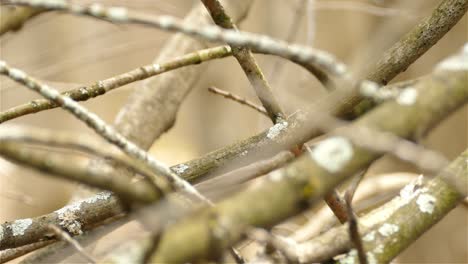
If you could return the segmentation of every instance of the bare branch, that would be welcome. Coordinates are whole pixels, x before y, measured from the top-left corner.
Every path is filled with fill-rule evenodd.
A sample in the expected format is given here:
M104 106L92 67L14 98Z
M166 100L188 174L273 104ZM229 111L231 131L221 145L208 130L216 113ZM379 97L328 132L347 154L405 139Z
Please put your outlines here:
M347 209L348 215L348 223L350 240L352 241L354 247L357 251L358 253L359 263L362 264L367 264L368 262L366 254L364 249L362 240L361 236L359 232L358 224L358 220L356 215L352 207L352 192L346 192L344 198L346 202Z
M268 113L266 111L264 107L256 105L256 104L245 99L241 97L223 90L219 89L215 87L209 87L208 90L214 94L217 94L222 96L228 99L230 99L243 105L245 105L268 117Z
M132 183L132 178L123 176L113 177L109 170L101 169L90 169L85 163L76 161L70 162L68 158L63 157L63 155L50 153L46 154L42 151L27 149L19 144L0 142L0 154L4 157L10 160L52 175L83 183L100 189L111 190L126 201L136 201L145 203L149 203L157 199L162 194L155 191L153 186L143 181Z
M45 240L47 241L43 241L37 242L23 246L17 248L13 248L0 251L0 263L5 263L9 261L20 257L39 249L49 245L56 242L53 240Z
M300 45L293 45L258 34L222 29L215 26L204 26L201 28L197 25L192 25L169 16L161 16L159 17L130 11L125 8L115 7L106 8L98 4L87 6L81 6L63 2L56 2L52 3L45 1L9 0L5 3L26 5L54 10L66 11L75 14L89 16L107 20L117 23L129 23L140 24L170 31L174 31L202 38L211 41L222 41L234 46L244 46L255 50L277 55L287 59L296 61L306 64L315 64L320 68L335 76L346 80L350 80L349 74L345 65L337 60L334 56L324 51L310 48Z
M72 99L62 95L55 90L46 85L40 83L27 75L21 70L9 67L4 61L0 61L0 73L9 77L14 80L39 93L46 98L54 102L70 112L79 119L83 121L106 140L122 149L125 153L134 158L141 161L149 166L154 172L163 176L172 184L181 189L193 195L203 201L211 203L193 187L189 183L182 179L164 164L148 155L148 153L129 141L95 114L92 113ZM157 184L157 179L153 181Z
M76 88L62 93L62 95L67 96L76 101L84 101L99 96L128 84L155 76L169 71L219 58L223 58L231 55L231 49L227 46L220 46L213 48L205 49L197 51L160 63L156 63L139 67L133 70L102 80L96 82L88 86ZM37 99L25 104L13 107L0 113L0 123L25 115L39 112L45 110L54 108L60 106L53 102L43 99Z
M265 78L250 49L245 47L235 45L231 45L233 55L237 60L255 90L258 97L273 123L279 122L285 118L285 116L280 106L272 92L272 90L269 84ZM221 3L217 0L201 0L209 12L215 23L221 27L237 31L237 28L225 11Z
M26 21L41 13L45 11L39 8L25 7L16 7L0 6L0 14L2 18L0 21L0 36L7 32L12 31L16 31L20 29Z
M175 262L194 261L193 257L208 259L215 254L215 249L206 245L193 248L192 243L208 243L214 240L225 246L229 246L240 238L240 234L246 226L270 226L305 209L316 201L348 176L359 171L380 156L378 153L362 149L351 144L346 138L332 137L320 142L314 155L304 155L276 173L271 175L262 185L249 189L221 202L214 208L207 209L170 227L162 237L159 247L152 259L156 262ZM424 93L419 93L416 101L410 105L402 105L395 102L388 102L358 121L355 125L363 125L379 129L384 129L405 137L410 137L421 128L426 128L431 124L465 103L468 99L468 87L465 81L465 73L454 74L459 82L449 81L454 86L448 87L434 84L424 89ZM222 236L212 236L219 233L211 231L218 228L229 229L230 232L223 232ZM395 122L389 122L390 118L385 118L386 115L399 115L399 120ZM175 246L180 249L178 254L172 254ZM437 102L438 110L434 110L434 102ZM182 245L181 235L187 243ZM249 203L247 207L237 205ZM333 153L332 157L328 157L327 153Z
M49 227L56 235L59 238L65 241L74 247L79 254L83 256L89 263L97 263L97 261L89 254L84 250L82 246L67 233L64 231L59 227L55 225L51 224Z
M388 194L396 190L399 190L414 178L405 174L401 175L383 175L365 180L360 186L359 191L354 199L355 203L363 202L378 195ZM321 233L326 230L327 227L331 226L336 222L336 218L326 205L315 212L309 216L308 215L309 220L306 224L294 231L290 238L298 242L303 242L311 239L317 236Z

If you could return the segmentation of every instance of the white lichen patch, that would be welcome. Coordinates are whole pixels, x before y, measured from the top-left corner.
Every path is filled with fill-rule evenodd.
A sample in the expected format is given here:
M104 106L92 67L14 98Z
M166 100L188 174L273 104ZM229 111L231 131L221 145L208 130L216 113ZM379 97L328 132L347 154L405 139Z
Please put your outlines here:
M14 69L14 68L9 71L9 73L10 77L16 80L20 81L25 79L27 75L22 71L18 69Z
M351 159L353 155L353 147L351 143L348 139L341 137L333 137L324 140L318 144L311 152L311 156L317 163L319 165L331 173L335 173L341 170Z
M360 85L360 91L362 95L369 97L373 97L377 94L379 89L379 85L377 83L370 81L364 80L366 81L362 81Z
M1 60L0 61L0 72L2 73L6 71L7 65L5 61Z
M397 225L385 223L378 229L378 231L381 235L386 237L390 236L395 233L399 231L399 227Z
M397 102L401 105L411 105L415 103L418 96L418 90L412 87L410 87L405 89L399 94L399 95L397 98Z
M156 63L154 64L152 64L152 68L154 72L158 72L162 69L161 68L160 64Z
M363 240L367 242L373 241L375 238L375 231L372 231L370 232L363 237Z
M59 225L66 229L69 232L74 235L79 235L83 233L81 223L77 220L79 220L78 216L73 212L69 211L64 212L66 213L60 214L58 215L59 221L60 219Z
M400 192L400 197L405 203L409 203L409 202L423 191L425 191L425 189L421 187L423 183L423 175L419 175L417 179L411 182L404 187Z
M433 196L429 194L421 194L418 198L416 202L421 212L431 214L433 213L436 200L437 199Z
M128 19L128 11L126 8L122 7L112 7L107 10L107 14L106 14L108 18L114 21L127 21Z
M89 13L94 16L100 17L104 15L105 11L103 6L101 4L95 3L91 5L90 5L89 9Z
M282 170L276 170L270 173L268 178L272 181L276 182L279 181L280 181L284 178L284 174Z
M2 241L4 237L4 230L3 226L0 226L0 241Z
M81 227L78 216L75 214L80 210L82 202L77 202L72 204L71 204L60 209L55 211L57 214L57 216L60 221L59 225L65 228L69 232L74 235L79 235L83 233Z
M444 60L437 65L435 69L437 71L464 71L468 70L468 43L466 43L462 49L460 53L450 57Z
M13 222L10 226L13 236L25 235L24 234L24 233L32 223L33 222L31 218L30 220L29 218L27 219L20 219Z
M83 201L84 202L91 204L93 204L99 201L103 201L109 199L111 197L111 193L106 191L102 192L101 192L88 198Z
M352 249L344 258L340 259L339 258L339 263L342 264L355 264L356 262L357 253L356 249Z
M41 4L47 8L52 8L50 9L59 8L66 8L67 4L66 0L43 0L39 2Z
M378 263L373 253L369 252L366 253L368 264L376 264Z
M164 15L160 16L159 20L159 24L160 24L162 28L166 28L174 24L174 18L170 16L169 16Z
M179 174L179 175L183 173L188 169L190 169L188 168L190 167L185 164L180 164L175 166L171 169L174 171L178 174Z
M270 128L267 134L267 136L269 139L273 139L277 137L283 131L288 127L288 122L284 121L283 121L276 124Z
M467 55L468 55L468 42L466 43L465 43L462 49L462 54Z
M374 248L373 252L378 253L376 254L380 254L383 253L384 249L384 246L381 244L380 244L375 248Z
M81 204L81 202L77 202L72 204L71 204L59 209L55 211L59 216L59 218L61 214L62 215L67 212L72 212L80 210Z

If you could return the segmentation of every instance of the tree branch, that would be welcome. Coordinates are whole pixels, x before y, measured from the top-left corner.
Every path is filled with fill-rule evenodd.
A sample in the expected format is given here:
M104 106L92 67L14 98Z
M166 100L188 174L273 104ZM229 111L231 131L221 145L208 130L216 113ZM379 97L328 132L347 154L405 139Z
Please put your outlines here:
M228 99L230 99L243 105L247 106L252 109L268 117L268 113L266 111L264 107L256 105L256 104L245 99L241 97L223 90L219 89L215 87L209 87L208 90L214 94L220 95Z
M359 171L381 155L377 153L354 146L346 139L338 137L331 137L319 143L323 152L317 152L317 155L304 155L271 177L263 185L247 190L221 202L214 208L205 210L168 228L167 232L163 234L158 248L151 261L177 263L202 259L209 259L239 239L242 232L246 226L268 227L298 213L311 205L348 176ZM411 137L421 128L426 129L468 101L468 87L466 83L466 71L437 76L435 81L429 86L425 83L421 84L417 100L409 105L403 105L396 102L389 102L384 104L358 121L355 125L370 127L387 131L403 137ZM326 159L326 150L340 154L334 158ZM216 236L217 232L212 232L219 229L224 231L222 236ZM399 115L399 120L393 120L390 116ZM178 254L173 254L174 247L178 249ZM216 247L210 246L210 241L216 243ZM249 203L248 207L237 205Z
M14 7L0 6L0 14L2 18L0 21L0 36L7 32L12 31L16 31L20 29L26 21L45 11L39 8L25 7Z
M264 76L253 55L250 49L242 46L230 45L232 49L233 55L237 60L255 90L258 97L273 123L283 120L285 116L280 106L272 92L271 88ZM237 31L237 28L225 11L224 8L218 0L201 0L209 12L215 23L221 27Z

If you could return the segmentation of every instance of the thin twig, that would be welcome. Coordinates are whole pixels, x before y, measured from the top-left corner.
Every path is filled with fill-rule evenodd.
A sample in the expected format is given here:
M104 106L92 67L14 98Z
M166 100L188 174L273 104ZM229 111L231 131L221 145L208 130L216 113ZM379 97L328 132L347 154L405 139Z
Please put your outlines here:
M209 87L208 90L214 94L220 95L226 98L247 106L268 117L268 113L266 111L264 107L256 105L256 104L246 99L226 91L220 89L215 87Z
M273 93L271 88L262 71L256 61L250 49L249 48L235 45L231 45L233 56L236 58L254 89L259 99L273 123L279 122L286 117ZM217 0L201 0L210 14L216 24L223 28L230 29L238 31L237 26L233 23L231 18L225 11L223 5Z
M44 152L26 148L17 143L9 143L0 141L0 155L10 160L52 175L86 184L90 186L113 191L118 196L129 202L134 201L148 203L155 201L161 194L145 181L138 181L133 183L131 178L122 176L114 177L109 170L102 169L90 169L87 165L82 162L72 161L60 154L54 154L50 153L44 154Z
M350 240L352 241L354 246L358 253L360 264L367 264L368 262L366 254L363 245L361 236L359 232L358 223L357 217L352 207L352 203L353 193L351 192L346 192L344 198L346 202L348 217L348 224Z
M368 199L380 195L386 195L402 188L415 177L413 177L406 175L383 175L367 179L360 185L359 191L354 198L355 204L358 203L364 202ZM290 238L298 242L303 242L309 240L323 232L327 227L331 226L336 222L336 218L327 206L322 206L319 210L310 214L308 222L296 230L290 236Z
M52 2L48 1L4 0L2 2L20 5L25 5L45 8L51 10L58 10L68 12L79 15L89 16L110 21L116 23L129 23L140 24L170 31L175 31L202 38L211 41L222 41L234 46L248 47L252 49L277 55L290 60L298 61L299 63L316 64L318 68L322 68L329 73L345 80L350 81L351 77L345 65L337 60L334 56L324 51L315 49L300 45L294 45L262 35L232 30L228 30L215 26L204 26L200 28L198 25L191 25L173 17L169 16L154 16L142 13L134 12L122 7L111 7L107 8L99 4L87 6L82 6L60 1Z
M354 197L356 191L360 183L364 177L364 176L367 171L367 169L364 169L355 176L348 187L346 191L344 196L346 201L346 197L352 201Z
M155 175L138 161L123 155L112 148L105 146L93 138L81 134L69 133L70 132L65 133L58 131L51 131L35 127L35 128L23 126L9 125L5 125L0 128L0 143L7 143L11 142L16 143L30 143L42 146L65 148L82 152L86 154L91 155L111 161L114 166L122 166L135 173L142 175L154 188L157 192L162 191L168 191L160 188L164 183L155 184L154 180L156 180Z
M183 67L196 64L215 59L223 58L231 55L231 50L229 46L221 46L213 48L205 49L197 51L160 63L151 64L139 67L130 71L102 80L96 82L88 86L76 88L62 93L62 95L67 96L77 101L84 101L102 95L115 89L131 83L149 78L163 73ZM45 99L37 99L25 104L8 109L0 113L0 123L28 114L35 113L48 109L54 108L60 106L53 102Z
M0 251L0 263L5 263L11 260L13 260L20 257L37 250L44 247L56 242L53 240L44 240L46 241L41 241L30 244L15 248L12 248Z
M148 153L129 141L99 117L82 106L72 99L62 95L57 91L46 85L41 84L37 80L30 77L25 73L18 69L9 67L4 61L0 61L0 73L7 76L13 80L24 85L28 88L39 93L46 98L52 101L67 110L79 119L83 121L97 133L111 143L119 147L128 155L148 165L154 172L163 176L172 184L178 188L187 192L193 195L202 201L212 204L191 185L172 171L168 166L148 155ZM158 179L153 181L157 183Z
M85 101L92 98L100 96L131 83L147 79L160 74L184 67L197 64L216 59L224 58L233 55L230 46L219 46L217 47L200 50L183 55L161 63L155 63L139 67L130 71L102 80L97 81L90 85L71 89L60 94L69 97L76 101ZM16 106L0 112L0 124L7 121L26 115L43 111L49 109L58 107L60 106L46 99L36 99L24 104ZM325 86L330 81L325 73L321 72L312 64L308 63L306 64L298 64L320 79Z
M302 211L307 206L312 205L351 174L357 172L377 159L382 153L363 149L352 144L343 137L332 137L321 141L314 151L314 155L305 155L290 164L276 173L269 175L268 180L261 185L237 194L229 199L225 199L214 208L208 208L204 211L178 222L165 233L156 253L151 260L157 262L179 262L194 261L194 255L199 259L207 259L218 254L227 247L238 241L245 227L250 225L268 227ZM403 105L393 102L388 103L357 121L356 125L364 125L378 129L384 129L403 137L412 137L416 130L423 128L428 129L428 124L433 124L468 101L468 87L465 81L465 72L455 74L457 81L452 80L448 86L443 83L434 84L423 92L419 93L417 103L409 105ZM224 227L229 226L229 232L223 232L223 236L216 235L210 230ZM214 239L224 246L219 248L209 247ZM395 122L387 122L392 119L384 117L389 116L399 115L399 120ZM174 247L183 248L178 254L173 254ZM441 107L434 110L434 101ZM192 243L204 243L194 248ZM250 206L238 206L247 202ZM199 230L199 232L189 232L192 230ZM184 237L183 244L179 238ZM424 112L423 116L416 114Z
M74 249L90 263L97 263L97 260L85 251L83 247L74 239L67 233L59 227L55 225L51 224L48 225L49 229L53 231L57 237L65 241L71 245L72 245Z

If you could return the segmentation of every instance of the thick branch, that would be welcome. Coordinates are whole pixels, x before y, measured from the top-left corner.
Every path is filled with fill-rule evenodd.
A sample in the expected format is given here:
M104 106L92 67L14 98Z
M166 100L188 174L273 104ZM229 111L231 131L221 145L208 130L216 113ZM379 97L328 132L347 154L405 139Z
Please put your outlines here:
M34 168L49 175L74 181L98 188L113 191L118 196L126 201L134 201L148 203L158 199L161 194L155 191L147 182L139 181L132 184L132 179L123 175L116 177L108 170L102 169L90 169L87 164L74 161L70 162L69 159L60 154L45 153L40 151L23 147L19 144L0 142L0 154L5 158L16 163L22 164L28 167Z
M320 142L313 155L304 155L279 172L270 175L269 179L263 185L247 190L221 202L214 208L207 209L169 228L163 235L159 246L152 259L154 262L177 263L192 261L196 259L210 259L218 254L228 246L240 239L240 235L246 226L269 227L303 210L315 202L348 176L362 169L380 156L381 154L352 145L347 139L339 137L333 137ZM411 104L400 104L396 102L387 102L358 121L354 125L369 127L390 132L402 137L413 137L421 129L426 129L468 101L468 87L466 81L466 71L444 75L437 75L430 83L420 82L417 99ZM327 153L333 153L334 158L327 158ZM176 248L179 254L172 254ZM397 119L390 118L396 115L400 117Z
M67 96L77 101L84 101L104 94L118 88L131 83L142 80L170 71L191 65L197 64L214 59L223 58L231 55L231 49L225 45L213 48L205 49L186 54L161 63L156 63L139 67L130 71L102 80L96 82L88 86L73 89L63 92L62 95ZM25 104L13 107L0 113L0 123L25 115L39 112L45 110L58 107L60 106L46 99L36 99ZM164 79L169 77L161 77ZM157 90L155 87L153 90ZM141 92L139 89L137 92Z
M199 159L187 163L172 167L173 171L178 171L180 175L186 179L198 179L203 175L224 163L239 156L240 153L251 152L252 150L261 148L276 143L267 137L268 130L258 135L248 139L226 147L211 153ZM425 21L433 21L430 23L421 23L411 31L414 32L420 32L425 35L431 35L427 32L437 32L437 28L446 28L446 25L452 26L459 20L461 16L446 16L447 10L453 10L453 5L461 1L444 1L445 5L440 5L438 9ZM109 211L103 210L97 205L93 205L93 219L89 219L86 214L80 214L80 219L85 223L102 220L121 212L116 203L107 203L107 209L113 210L114 214L109 214ZM391 59L392 54L387 52L379 65L386 65L394 69L391 71L384 71L380 77L390 80L392 76L384 77L391 72L398 73L404 70L401 66L411 64L416 58L409 56L404 56L400 57L400 64L393 65L385 62ZM336 113L333 109L340 102L346 102L346 96L331 96L325 99L326 103L318 103L316 110L321 111ZM412 46L424 45L424 39L420 38L416 38L407 40L403 39L393 46L400 47L408 53L412 50L408 48ZM19 236L22 242L18 243L18 246L30 243L43 237L43 232L39 232L33 236L24 237ZM304 139L304 141L321 133L316 129L310 133L309 138ZM371 72L367 76L379 75L376 70L371 68ZM461 12L466 12L466 4L463 4ZM444 35L440 32L436 37L439 39ZM283 132L288 133L289 127ZM352 108L352 104L346 107ZM289 124L295 124L292 120ZM337 94L337 91L331 94Z
M432 226L440 220L462 201L464 196L452 186L448 184L447 180L452 181L454 176L466 189L468 178L468 168L465 163L468 156L467 150L441 172L437 178L426 181L422 176L407 185L400 191L400 195L376 209L360 218L360 229L363 236L364 245L368 252L368 257L378 263L388 263ZM295 245L287 250L289 257L302 262L320 262L328 260L337 255L351 249L352 245L347 233L347 224L329 230L323 234L306 242ZM345 259L356 262L356 253L353 249L341 262L345 263Z
M1 15L0 24L0 36L7 32L12 31L16 31L20 29L26 21L39 14L45 11L39 8L25 7L16 7L0 6L0 17Z
M68 96L76 101L85 101L92 98L103 95L113 90L134 82L147 79L157 75L184 67L198 64L215 59L223 58L233 55L229 46L219 46L213 48L203 49L180 56L161 63L156 63L139 67L133 70L102 80L96 82L88 86L80 87L63 92L62 95ZM26 115L58 107L60 106L46 99L36 99L25 104L16 106L6 110L0 113L0 123L1 123ZM310 63L306 64L297 61L293 61L307 70L319 78L324 78L324 86L330 81L327 78L317 75L317 69L315 65ZM172 91L183 88L180 86L170 88ZM153 90L163 89L156 86ZM165 79L164 74L160 79ZM179 69L178 76L181 74Z

